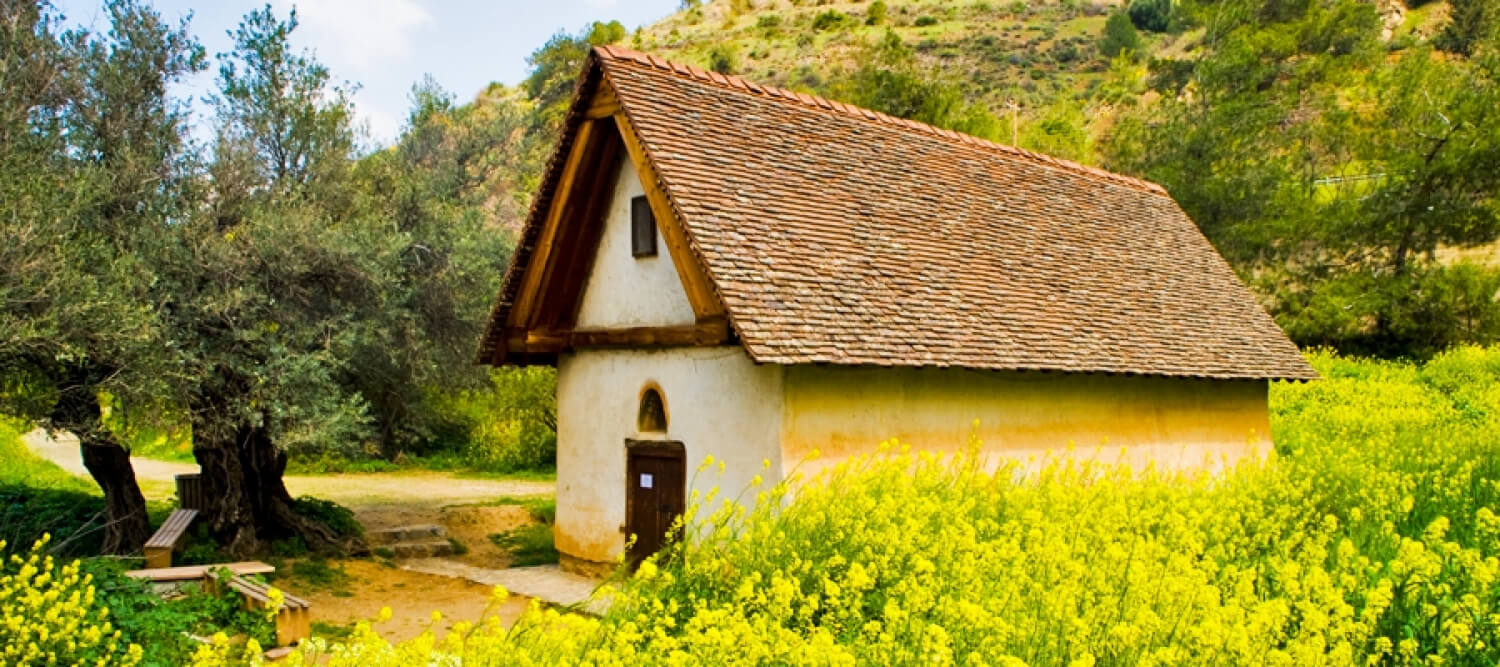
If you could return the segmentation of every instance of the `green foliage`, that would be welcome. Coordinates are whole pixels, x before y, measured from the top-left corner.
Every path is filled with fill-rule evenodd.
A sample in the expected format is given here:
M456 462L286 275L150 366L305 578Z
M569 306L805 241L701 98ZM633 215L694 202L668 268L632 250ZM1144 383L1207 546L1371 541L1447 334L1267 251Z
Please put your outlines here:
M326 590L334 592L346 591L351 578L339 563L331 565L327 558L317 554L295 561L285 570L297 584L317 590Z
M1105 29L1099 44L1099 50L1102 56L1108 59L1113 59L1123 55L1135 55L1141 52L1142 41L1138 32L1130 17L1123 13L1117 12L1111 14L1105 25Z
M509 564L512 568L557 563L560 556L554 545L552 524L555 519L555 502L549 500L523 499L524 502L518 503L528 507L537 523L525 525L503 533L490 534L489 539L494 545L509 552L511 559Z
M929 15L923 15L914 20L913 25L917 27L926 27L936 25L939 21L937 18Z
M275 646L275 627L262 611L246 609L237 595L214 596L204 592L198 585L189 585L177 596L167 599L151 590L149 582L125 577L122 573L127 567L118 561L84 560L84 571L93 577L99 601L110 610L109 618L122 633L122 640L142 647L143 665L164 666L190 664L194 653L201 645L186 634L208 637L220 631L230 636L242 635L255 640L263 647Z
M1174 0L1130 0L1126 11L1130 21L1135 27L1145 31L1161 33L1166 31L1170 25L1174 4Z
M352 511L345 507L334 502L309 496L303 496L296 499L293 505L293 510L298 514L317 521L331 529L341 536L362 536L364 531L362 525L356 520Z
M1060 101L1051 107L1043 110L1030 122L1023 127L1020 133L1020 145L1028 149L1063 158L1086 163L1092 153L1091 140L1087 130L1087 118L1083 108L1067 101Z
M814 17L811 23L811 28L815 31L824 31L841 29L850 24L851 20L849 16L839 11L833 9L829 9L818 14Z
M1444 266L1437 258L1441 249L1491 243L1500 238L1500 126L1491 112L1500 105L1500 63L1492 53L1469 60L1439 57L1428 46L1413 47L1397 60L1384 57L1378 20L1368 4L1338 0L1302 4L1244 0L1208 24L1205 54L1179 66L1153 64L1167 93L1192 80L1192 95L1166 97L1160 104L1123 116L1106 144L1114 167L1163 183L1221 252L1268 295L1271 311L1300 343L1336 345L1347 351L1383 355L1428 355L1452 343L1496 341L1493 278L1488 269Z
M54 536L48 552L64 556L98 553L103 525L103 501L96 486L67 472L30 452L21 439L21 432L27 426L23 421L0 417L0 541L16 549L23 549L49 534Z
M538 120L542 129L553 130L561 121L590 47L615 43L624 39L626 32L625 27L617 21L592 23L576 34L559 32L527 58L531 71L522 86L541 111Z
M867 47L859 68L840 77L829 86L832 96L853 104L903 118L907 118L993 140L999 135L999 121L982 106L966 102L961 86L937 72L920 69L910 51L893 31L887 30L880 43Z
M1495 42L1500 36L1500 4L1492 0L1449 0L1451 19L1434 41L1438 47L1446 51L1467 56L1475 55L1475 51Z
M865 23L872 26L881 24L887 22L888 8L887 3L883 0L873 0L867 9Z
M737 68L738 59L731 44L717 44L709 51L709 69L722 74L733 74Z
M476 390L444 393L433 398L453 422L463 426L453 439L464 444L461 452L466 466L472 469L491 472L548 469L556 463L556 371L542 366L521 368L498 368L491 371L489 388Z

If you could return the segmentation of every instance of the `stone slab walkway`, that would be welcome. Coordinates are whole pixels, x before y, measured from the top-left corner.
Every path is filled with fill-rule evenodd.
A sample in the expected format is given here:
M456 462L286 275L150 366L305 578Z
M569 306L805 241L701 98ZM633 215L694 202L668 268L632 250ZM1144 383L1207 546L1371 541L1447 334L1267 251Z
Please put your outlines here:
M502 586L510 593L534 598L550 604L601 616L608 610L609 601L608 597L593 597L601 582L585 576L563 571L556 565L547 565L501 569L487 569L441 558L412 559L402 564L402 569L415 572L457 578L488 586Z

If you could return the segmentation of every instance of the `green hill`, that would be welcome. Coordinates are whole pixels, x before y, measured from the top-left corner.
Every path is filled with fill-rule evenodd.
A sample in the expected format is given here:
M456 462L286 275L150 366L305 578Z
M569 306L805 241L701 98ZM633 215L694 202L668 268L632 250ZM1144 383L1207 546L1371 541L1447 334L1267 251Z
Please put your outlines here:
M1107 129L1116 109L1153 96L1146 84L1150 64L1193 59L1206 31L1171 25L1161 32L1138 30L1140 45L1130 66L1115 64L1100 49L1109 15L1126 10L1122 3L1087 0L1033 0L950 2L927 0L888 0L884 2L819 2L811 0L715 0L691 6L620 41L632 48L765 83L843 98L836 84L869 60L871 51L892 34L909 52L914 71L951 83L970 102L1000 119L994 139L1011 141L1010 113L1017 113L1021 145L1085 162L1095 162L1091 141ZM1436 1L1411 10L1394 0L1378 7L1390 42L1420 39L1433 35L1447 21L1447 5ZM1062 142L1037 125L1050 123L1054 132L1063 123L1077 126L1088 135Z

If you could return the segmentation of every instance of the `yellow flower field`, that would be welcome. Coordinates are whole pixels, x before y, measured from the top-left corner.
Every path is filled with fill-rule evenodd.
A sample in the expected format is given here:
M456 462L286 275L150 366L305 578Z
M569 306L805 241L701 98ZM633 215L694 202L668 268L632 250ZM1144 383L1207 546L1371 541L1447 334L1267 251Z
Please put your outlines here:
M363 625L346 643L313 642L293 660L326 665L641 663L947 664L1496 664L1500 654L1500 349L1458 349L1421 366L1312 355L1324 381L1272 389L1277 458L1266 464L1245 465L1222 477L1171 475L1059 463L1032 477L1006 466L991 474L970 458L940 459L889 443L883 455L843 464L816 479L760 490L752 508L724 505L716 498L699 499L700 527L662 562L649 562L617 592L610 616L594 619L536 609L509 631L490 619L393 647ZM204 652L205 662L229 660L227 652ZM51 623L24 610L21 624ZM57 631L82 633L75 623Z

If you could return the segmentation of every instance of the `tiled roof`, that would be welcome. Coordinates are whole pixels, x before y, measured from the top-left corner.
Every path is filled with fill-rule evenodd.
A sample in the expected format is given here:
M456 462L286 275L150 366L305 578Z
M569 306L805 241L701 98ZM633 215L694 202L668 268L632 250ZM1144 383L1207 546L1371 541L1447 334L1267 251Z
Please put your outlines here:
M729 315L731 325L752 358L760 363L959 367L978 369L1092 372L1240 379L1315 377L1314 370L1160 185L799 93L765 86L614 47L597 48L579 91L584 96L601 74L610 82ZM516 258L523 265L535 238L535 214ZM518 281L509 279L496 314L502 315Z

